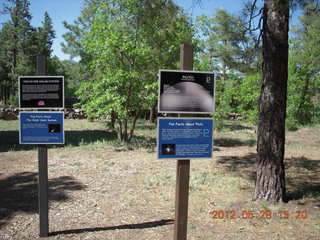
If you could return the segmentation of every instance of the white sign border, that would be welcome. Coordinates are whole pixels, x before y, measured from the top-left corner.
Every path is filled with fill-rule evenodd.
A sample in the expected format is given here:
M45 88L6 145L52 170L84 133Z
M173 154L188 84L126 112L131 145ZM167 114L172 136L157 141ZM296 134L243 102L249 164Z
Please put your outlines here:
M65 116L64 112L60 111L26 111L19 111L19 144L28 145L65 145ZM63 143L22 143L21 140L22 138L21 133L21 113L28 113L32 114L41 113L61 113L63 117Z
M216 86L216 73L214 72L206 71L202 71L184 70L174 70L160 69L158 75L158 113L164 113L171 114L169 113L186 114L214 114L215 110L215 104ZM180 111L160 111L160 94L161 72L176 72L197 73L210 74L214 74L214 78L213 100L213 107L212 112L198 112Z
M41 75L43 76L19 76L18 79L18 84L19 102L19 109L22 110L34 110L64 110L65 106L65 83L64 76L58 75L60 76L47 76ZM57 107L51 108L53 107L43 108L35 108L27 107L21 108L21 94L20 90L21 82L21 78L62 78L62 107Z
M188 159L212 159L214 155L213 153L214 141L214 119L209 117L200 118L194 117L158 117L157 120L157 131L156 135L157 145L157 159L160 160L171 160ZM209 157L196 157L190 158L190 157L168 158L165 157L159 158L159 149L160 151L159 144L159 123L160 119L177 119L182 120L186 119L205 120L212 120L212 140L212 149L211 158Z

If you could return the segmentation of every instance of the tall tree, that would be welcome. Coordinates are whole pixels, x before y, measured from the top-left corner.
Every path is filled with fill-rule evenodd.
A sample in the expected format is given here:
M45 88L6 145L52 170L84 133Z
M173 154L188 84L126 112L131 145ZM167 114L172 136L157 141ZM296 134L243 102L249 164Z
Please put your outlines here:
M286 200L285 175L284 161L285 143L285 127L288 71L288 42L289 20L289 0L265 0L263 12L263 70L258 127L257 156L257 162L256 183L255 187L254 198L277 202Z
M215 112L216 128L222 127L224 118L231 112L236 112L240 101L239 90L243 84L243 75L255 73L258 69L258 61L260 58L260 48L254 39L257 38L256 34L247 30L246 22L242 17L231 14L222 8L216 11L212 17L204 16L198 17L197 22L199 27L200 43L200 50L198 56L198 60L194 67L199 70L214 70L219 73L216 83L216 103L217 107ZM244 90L243 94L248 94Z
M38 44L37 48L38 55L45 56L49 61L50 55L51 57L53 41L55 37L55 32L53 28L52 21L52 20L47 12L46 11L44 15L44 19L42 22L42 26L37 29L37 34Z
M10 87L7 91L9 96L14 96L17 91L17 79L20 74L30 74L33 72L35 66L32 54L33 52L34 37L35 29L30 25L31 16L29 12L29 6L30 4L28 0L7 0L6 4L4 8L4 12L10 16L10 20L3 25L1 37L2 41L1 52L0 56L5 58L4 61L6 65L6 69L8 70L8 78L7 78L10 83Z
M81 11L80 16L75 20L73 24L68 23L65 21L63 22L64 26L68 31L63 36L65 42L61 43L62 48L63 52L70 55L72 59L79 57L81 61L85 64L87 58L89 58L88 53L84 49L81 40L84 36L89 30L93 20L97 13L100 6L107 3L108 0L85 0L83 4L84 6Z
M319 80L320 64L320 48L319 44L320 32L320 11L314 4L306 5L303 11L303 15L300 18L302 24L296 27L295 25L294 36L291 40L290 57L290 68L288 92L288 111L290 123L305 124L319 121L317 114L319 107L316 100L317 96L317 90L320 84Z
M204 15L198 17L197 22L198 23L201 37L202 56L207 56L210 63L210 68L220 72L223 76L227 76L227 72L234 72L236 71L244 73L249 72L253 72L256 68L255 64L259 55L259 49L254 42L254 36L247 30L245 21L238 16L233 15L229 13L224 9L218 9L212 18Z
M100 77L83 82L78 93L88 115L104 117L112 115L116 116L119 139L123 141L130 141L133 135L136 121L140 111L151 107L155 103L157 82L157 73L159 68L172 67L178 62L179 56L178 48L181 42L186 41L190 42L192 38L192 31L186 17L182 12L172 1L156 0L132 1L118 0L101 4L98 12L93 20L89 30L82 41L84 49L90 56L91 72Z
M254 194L254 199L262 199L274 202L286 201L285 172L284 164L285 142L285 128L288 72L288 42L289 20L289 13L290 3L296 3L303 7L305 7L308 0L299 0L295 1L283 0L264 0L262 38L263 36L263 71L260 104L258 127L257 156L257 163L256 182Z

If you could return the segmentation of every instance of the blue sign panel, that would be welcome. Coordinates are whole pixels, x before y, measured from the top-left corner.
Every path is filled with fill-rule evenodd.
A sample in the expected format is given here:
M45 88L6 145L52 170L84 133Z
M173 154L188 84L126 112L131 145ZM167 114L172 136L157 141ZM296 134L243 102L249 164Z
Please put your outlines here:
M20 131L19 138L20 144L64 144L64 112L20 112Z
M158 159L166 158L177 159L202 158L212 158L213 126L213 119L209 118L203 118L199 119L195 118L159 118L158 121Z

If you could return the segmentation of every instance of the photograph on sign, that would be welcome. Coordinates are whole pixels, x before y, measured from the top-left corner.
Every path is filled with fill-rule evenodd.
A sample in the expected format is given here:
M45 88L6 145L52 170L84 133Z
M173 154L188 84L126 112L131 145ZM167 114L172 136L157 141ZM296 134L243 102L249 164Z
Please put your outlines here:
M19 107L22 109L64 109L64 76L20 76L19 79Z
M20 112L19 115L20 126L19 139L20 144L64 144L64 112Z
M157 146L158 152L158 159L179 159L202 158L212 158L213 136L213 119L209 118L158 118Z
M158 112L163 113L197 113L209 114L214 112L214 74L211 72L187 71L166 70L159 70L159 81Z

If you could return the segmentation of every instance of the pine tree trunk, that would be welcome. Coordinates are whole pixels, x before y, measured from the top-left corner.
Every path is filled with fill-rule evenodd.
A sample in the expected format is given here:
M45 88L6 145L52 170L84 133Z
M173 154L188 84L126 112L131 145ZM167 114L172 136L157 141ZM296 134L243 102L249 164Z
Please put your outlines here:
M286 106L287 81L288 73L288 35L289 5L288 0L265 0L263 22L263 80L261 89L260 112L258 126L257 159L256 186L255 185L254 199L261 199L274 202L285 201L286 199L284 158L285 146L285 128Z

